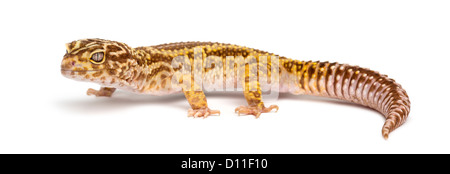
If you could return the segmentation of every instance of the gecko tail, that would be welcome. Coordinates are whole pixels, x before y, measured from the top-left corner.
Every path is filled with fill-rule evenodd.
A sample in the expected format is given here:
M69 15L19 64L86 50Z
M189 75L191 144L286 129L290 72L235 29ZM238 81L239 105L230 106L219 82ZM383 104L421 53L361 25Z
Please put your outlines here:
M382 135L385 140L386 140L389 138L389 134L394 128L395 130L394 126L394 123L392 119L389 119L388 121L388 118L385 122L385 124L383 126L382 131Z
M410 103L409 98L405 90L401 87L402 86L394 81L394 80L388 79L392 82L390 83L392 89L388 96L391 96L386 98L386 102L381 102L381 104L374 108L385 115L386 119L382 129L382 133L383 137L387 140L390 132L401 126L406 120L409 114L410 110Z
M386 118L382 131L382 136L387 139L390 133L403 124L406 120L410 111L410 103L409 98L405 90L394 80L385 75L369 69L351 65L316 61L317 62L307 61L286 60L284 66L286 70L296 70L296 79L293 79L298 83L293 87L300 89L301 93L318 96L322 96L339 99L366 106L378 111Z
M382 134L383 136L387 141L389 133L400 126L405 122L408 115L410 111L410 105L409 100L405 99L399 99L399 100L391 102L391 106L389 110L389 114L387 115L386 120L384 124L382 130Z

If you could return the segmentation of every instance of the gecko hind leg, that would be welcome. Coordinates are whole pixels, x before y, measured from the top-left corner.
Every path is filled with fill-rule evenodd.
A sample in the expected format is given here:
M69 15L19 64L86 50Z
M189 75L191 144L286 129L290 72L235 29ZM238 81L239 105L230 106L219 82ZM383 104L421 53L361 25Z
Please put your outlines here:
M111 97L114 92L115 92L116 88L105 87L101 87L100 90L97 90L90 88L87 90L87 95L95 95L97 97Z

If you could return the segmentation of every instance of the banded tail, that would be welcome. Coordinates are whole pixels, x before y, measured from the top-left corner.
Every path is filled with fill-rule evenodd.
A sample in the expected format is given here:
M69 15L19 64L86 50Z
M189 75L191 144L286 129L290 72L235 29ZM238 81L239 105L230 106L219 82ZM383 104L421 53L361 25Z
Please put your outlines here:
M382 129L382 135L386 140L390 132L402 125L407 118L410 111L410 102L407 93L401 86L392 79L375 71L365 68L343 64L323 62L302 61L286 59L281 62L287 72L296 73L293 78L297 81L294 83L300 91L300 93L316 96L322 96L339 99L367 106L374 109L383 114L386 120Z

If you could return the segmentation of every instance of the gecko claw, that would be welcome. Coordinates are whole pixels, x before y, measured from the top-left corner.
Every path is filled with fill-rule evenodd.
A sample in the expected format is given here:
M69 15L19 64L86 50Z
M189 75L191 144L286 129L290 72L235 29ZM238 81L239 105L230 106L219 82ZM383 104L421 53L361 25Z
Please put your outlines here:
M261 114L262 113L266 113L270 112L274 109L276 109L275 113L276 112L277 112L279 108L277 105L272 105L266 108L264 105L260 105L263 107L253 106L240 106L235 109L235 113L237 113L239 117L240 116L242 112L242 114L250 115L254 115L256 117L254 118L259 118Z
M275 111L276 113L279 109L280 108L276 105L272 105L267 108L262 109L265 111L263 112L269 112L273 109L277 109Z
M189 109L188 112L188 117L192 117L196 118L201 117L205 118L214 114L218 114L220 117L220 111L218 110L212 110L208 108L202 108L200 109Z

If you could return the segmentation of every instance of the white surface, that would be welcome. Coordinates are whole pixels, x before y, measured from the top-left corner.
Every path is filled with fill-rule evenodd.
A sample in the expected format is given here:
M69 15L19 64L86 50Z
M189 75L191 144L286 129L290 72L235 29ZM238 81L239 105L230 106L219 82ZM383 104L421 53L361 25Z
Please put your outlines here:
M136 1L29 1L25 2L5 1L0 2L1 28L1 78L0 153L450 153L450 115L447 107L449 95L448 65L450 61L450 5L448 1L316 1L310 2L288 1L230 1L216 2L191 0L187 1L140 2ZM259 120L251 116L239 117L233 112L235 107L247 103L241 94L207 94L210 108L222 110L222 116L203 119L195 119L186 117L189 106L182 95L161 97L141 96L119 91L111 98L98 98L86 96L85 92L89 87L98 88L96 84L84 83L65 79L60 73L60 63L65 52L64 43L82 38L100 38L121 41L134 47L181 41L214 41L239 44L275 53L295 59L334 61L367 67L389 75L401 84L410 96L412 107L410 116L405 124L391 134L387 142L382 137L380 132L385 118L371 109L311 97L283 95L277 103L280 107L279 113L263 114Z

